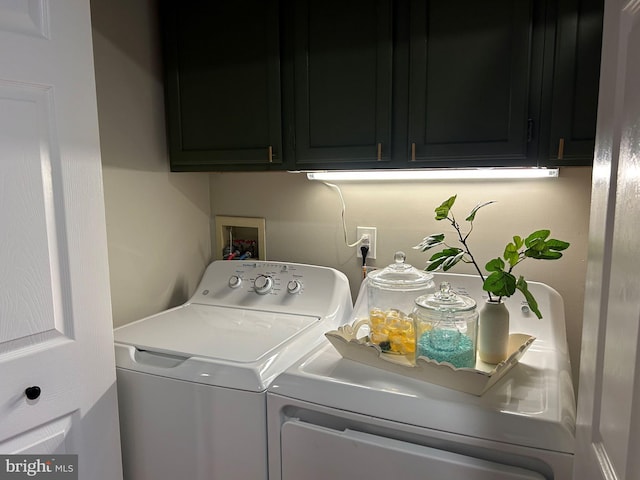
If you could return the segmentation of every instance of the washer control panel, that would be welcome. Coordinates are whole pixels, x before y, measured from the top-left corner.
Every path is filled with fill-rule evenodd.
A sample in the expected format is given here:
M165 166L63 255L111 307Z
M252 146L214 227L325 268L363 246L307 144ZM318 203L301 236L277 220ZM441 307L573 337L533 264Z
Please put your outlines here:
M291 295L303 293L305 283L304 279L305 275L305 270L309 270L310 266L302 265L298 266L289 264L270 262L241 262L237 261L231 263L230 267L235 267L228 278L228 286L232 289L246 290L261 295ZM210 280L215 282L215 278Z
M196 292L189 302L194 303L227 306L250 307L258 309L281 311L288 311L292 309L299 312L307 312L327 309L326 299L337 291L349 290L347 278L336 270L327 267L281 262L230 260L214 261L208 266Z

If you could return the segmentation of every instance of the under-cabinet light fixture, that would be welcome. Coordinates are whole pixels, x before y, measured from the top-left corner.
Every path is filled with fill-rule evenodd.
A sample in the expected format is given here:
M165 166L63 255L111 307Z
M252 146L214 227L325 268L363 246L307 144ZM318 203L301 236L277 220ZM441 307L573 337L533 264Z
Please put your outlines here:
M365 170L343 171L319 171L307 172L308 180L329 181L391 181L438 180L475 179L517 179L550 178L558 177L559 168L497 168L465 168L461 169L449 168L436 169L394 170Z

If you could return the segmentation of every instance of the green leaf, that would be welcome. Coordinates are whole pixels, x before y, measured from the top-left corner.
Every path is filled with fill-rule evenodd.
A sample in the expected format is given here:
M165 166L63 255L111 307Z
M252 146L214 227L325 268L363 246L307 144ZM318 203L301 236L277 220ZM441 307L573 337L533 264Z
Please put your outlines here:
M555 239L551 239L546 242L547 249L548 248L551 250L559 251L566 250L570 245L570 243L563 241Z
M505 265L501 258L496 258L491 260L485 265L485 269L488 271L493 272L499 272L503 270Z
M498 296L504 296L509 297L515 293L516 287L516 278L510 273L503 271L495 271L488 276L483 284L483 289Z
M535 244L540 242L544 242L551 232L548 230L539 230L532 233L526 238L524 242L527 248L531 248Z
M571 245L567 242L555 239L546 240L549 234L549 230L540 230L531 234L525 241L527 248L524 256L536 259L554 260L563 257L559 252L568 248Z
M524 244L524 240L519 236L514 236L513 238L513 242L517 250L519 250Z
M463 253L461 249L457 248L447 248L442 251L435 254L431 257L427 263L426 271L434 271L439 269L444 266L444 262L451 258L456 257L458 254Z
M448 199L435 209L436 216L435 219L438 220L442 220L447 218L450 210L454 204L457 197L457 194Z
M512 268L517 264L520 257L519 255L518 248L515 243L510 243L506 245L503 255L503 258L509 263Z
M441 268L442 264L448 257L447 257L436 260L429 260L425 269L425 270L430 272L432 271L436 271Z
M413 247L414 249L418 249L424 252L443 243L446 234L435 234L424 238L421 243Z
M546 248L545 242L543 241L537 240L531 243L533 244L526 250L525 251L525 255L528 256L526 252L543 252Z
M447 271L457 264L462 259L464 255L464 251L460 251L457 255L448 257L442 264L443 270Z
M463 251L459 248L455 247L451 247L449 248L443 249L442 251L437 253L432 256L430 260L437 258L443 257L454 256Z
M525 251L525 256L530 258L548 260L555 260L560 258L563 256L562 253L549 250L545 248L544 250L529 249Z
M542 319L542 315L539 310L537 302L533 296L528 289L528 285L524 279L524 277L520 276L516 284L516 288L521 291L525 298L530 308L536 315L538 319Z
M490 204L495 203L495 201L489 201L477 205L473 208L469 215L466 219L466 221L471 222L473 222L475 218L476 212L481 208Z

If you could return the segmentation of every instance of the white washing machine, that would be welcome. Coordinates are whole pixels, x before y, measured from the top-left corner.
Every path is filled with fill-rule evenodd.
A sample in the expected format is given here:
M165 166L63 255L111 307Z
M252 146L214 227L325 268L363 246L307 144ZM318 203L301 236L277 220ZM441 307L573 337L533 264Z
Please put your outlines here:
M270 386L267 400L270 480L350 480L363 477L368 480L411 479L454 480L467 478L477 480L567 480L572 478L575 419L575 401L566 338L563 301L557 292L546 285L530 282L529 287L537 300L544 318L540 321L516 295L507 300L511 321L511 332L529 333L537 338L515 366L482 396L460 392L342 358L330 343L326 342L281 374ZM456 291L483 302L480 280L472 275L436 274L435 282L449 281ZM365 281L356 301L353 318L367 318Z
M173 480L181 478L192 480L267 480L266 389L277 375L324 340L324 333L350 320L352 303L348 281L342 273L326 267L276 262L215 261L208 266L194 296L184 305L115 329L115 347L124 472L126 480Z

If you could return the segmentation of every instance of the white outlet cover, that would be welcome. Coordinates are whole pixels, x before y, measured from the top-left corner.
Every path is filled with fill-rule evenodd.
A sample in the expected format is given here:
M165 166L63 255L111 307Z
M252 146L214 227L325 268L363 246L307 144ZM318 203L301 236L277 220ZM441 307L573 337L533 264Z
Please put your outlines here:
M370 243L369 247L369 251L367 255L367 259L376 259L377 235L377 227L363 227L357 226L357 239L361 239L363 235L368 234ZM360 248L361 244L358 244L356 248L357 250L357 258L362 258L362 254Z

